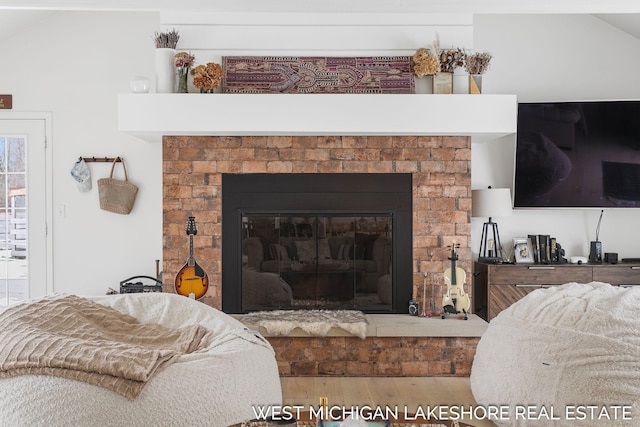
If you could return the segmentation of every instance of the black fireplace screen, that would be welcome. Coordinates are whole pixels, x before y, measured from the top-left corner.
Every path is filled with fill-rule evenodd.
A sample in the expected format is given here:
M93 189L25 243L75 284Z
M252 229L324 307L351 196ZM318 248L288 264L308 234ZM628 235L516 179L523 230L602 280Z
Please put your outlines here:
M412 174L222 174L222 307L225 312L232 313L279 309L356 309L371 313L406 313L412 290Z
M257 310L279 308L299 308L391 310L392 295L391 264L393 257L392 214L379 214L375 216L359 216L332 214L318 215L244 214L241 221L243 230L242 249L243 266L241 275L242 289L242 306L244 310Z

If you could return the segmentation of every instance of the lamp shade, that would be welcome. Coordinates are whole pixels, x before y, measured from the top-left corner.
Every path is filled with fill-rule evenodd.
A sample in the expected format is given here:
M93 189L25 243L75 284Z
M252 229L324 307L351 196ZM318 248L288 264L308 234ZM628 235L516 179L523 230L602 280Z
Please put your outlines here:
M472 217L503 217L512 215L512 202L509 188L487 188L489 189L472 190Z

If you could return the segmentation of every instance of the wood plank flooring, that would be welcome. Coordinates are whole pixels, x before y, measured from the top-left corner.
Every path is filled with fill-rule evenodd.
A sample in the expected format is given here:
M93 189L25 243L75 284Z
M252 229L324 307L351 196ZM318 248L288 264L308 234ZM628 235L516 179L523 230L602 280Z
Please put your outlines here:
M301 405L306 408L310 406L318 407L320 397L327 397L329 405L348 406L392 407L399 406L401 413L405 406L411 411L419 407L424 408L437 405L450 406L454 405L463 406L468 409L470 405L477 406L470 389L469 378L458 377L301 377L282 377L283 403L287 405ZM496 425L488 420L465 420L466 423L480 427L488 427Z

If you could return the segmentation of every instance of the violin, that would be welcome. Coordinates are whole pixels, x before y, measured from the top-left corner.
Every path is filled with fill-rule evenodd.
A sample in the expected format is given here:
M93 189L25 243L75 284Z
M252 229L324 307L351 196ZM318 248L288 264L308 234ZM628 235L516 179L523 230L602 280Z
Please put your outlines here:
M444 271L444 276L447 287L447 291L442 301L443 307L443 312L442 316L443 320L449 314L464 314L464 320L468 320L468 313L470 306L470 299L464 290L464 283L466 279L466 274L464 270L456 266L456 261L459 259L455 249L461 246L454 241L450 247L450 257L448 258L451 262L451 266Z

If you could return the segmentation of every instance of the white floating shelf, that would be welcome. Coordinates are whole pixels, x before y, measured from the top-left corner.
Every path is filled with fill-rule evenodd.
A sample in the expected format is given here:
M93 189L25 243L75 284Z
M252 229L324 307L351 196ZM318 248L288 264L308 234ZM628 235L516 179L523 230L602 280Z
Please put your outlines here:
M421 94L118 94L118 130L152 142L160 142L163 135L178 136L203 135L213 136L302 135L418 135L499 137L516 132L517 100L515 95L473 95L459 94L443 95Z

